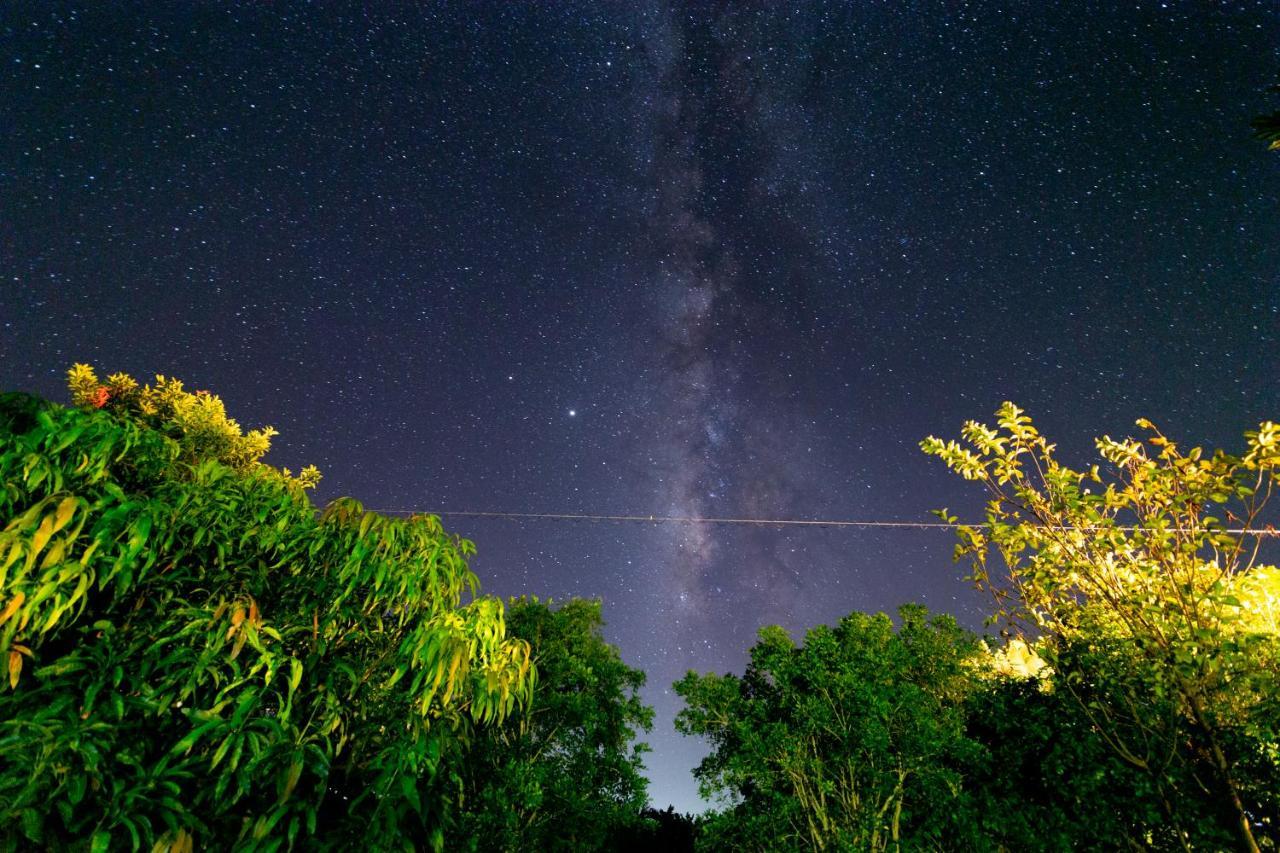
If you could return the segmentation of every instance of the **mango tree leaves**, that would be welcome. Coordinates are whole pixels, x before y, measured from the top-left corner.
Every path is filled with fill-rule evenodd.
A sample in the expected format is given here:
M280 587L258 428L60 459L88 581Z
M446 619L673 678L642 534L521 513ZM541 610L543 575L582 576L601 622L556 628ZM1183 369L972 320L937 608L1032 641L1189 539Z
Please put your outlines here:
M634 742L640 731L650 727L653 711L642 704L638 693L644 682L644 673L623 663L617 649L605 642L600 602L573 599L558 605L533 598L510 599L506 614L508 634L529 642L537 663L537 693L525 712L514 714L501 725L477 731L465 750L452 750L440 786L456 784L466 793L446 839L450 850L610 850L619 833L635 828L646 801L642 756L647 747ZM502 666L493 670L495 678L502 679Z
M428 783L446 742L464 735L466 727L499 720L528 702L534 678L527 644L506 638L501 603L481 598L461 606L477 582L467 563L472 545L445 533L436 518L391 519L369 513L346 499L317 514L300 488L256 462L234 469L215 458L199 458L132 409L70 410L7 394L0 399L0 654L8 665L0 706L0 836L20 845L185 849L212 847L275 849L294 845L380 848L432 845L448 807ZM134 392L112 377L122 397Z

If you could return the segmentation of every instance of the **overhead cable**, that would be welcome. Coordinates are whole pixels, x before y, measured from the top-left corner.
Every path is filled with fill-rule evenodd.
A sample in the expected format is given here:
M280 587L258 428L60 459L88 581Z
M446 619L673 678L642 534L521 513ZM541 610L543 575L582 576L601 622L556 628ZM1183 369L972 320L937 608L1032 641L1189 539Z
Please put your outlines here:
M380 509L371 511L386 515L412 515L431 514L443 516L521 520L555 520L695 524L750 525L772 527L791 526L824 527L953 530L964 527L975 528L988 527L985 523L968 524L957 522L948 522L817 519L714 517L654 515L625 515L476 511L418 510L392 510ZM1230 528L1217 531L1233 535L1248 535L1262 537L1280 537L1280 530L1268 528ZM1088 530L1108 529L1129 532L1146 529L1138 526L1119 526L1115 527L1078 527L1073 529ZM1186 532L1171 527L1170 532Z

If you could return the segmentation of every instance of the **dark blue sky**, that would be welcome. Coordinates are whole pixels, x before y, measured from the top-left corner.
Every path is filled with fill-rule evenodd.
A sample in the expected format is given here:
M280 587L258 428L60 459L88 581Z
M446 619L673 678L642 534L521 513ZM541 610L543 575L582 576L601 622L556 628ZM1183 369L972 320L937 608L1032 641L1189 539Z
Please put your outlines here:
M0 23L0 386L63 398L62 373L75 360L139 375L172 374L220 394L244 424L279 427L274 463L322 468L321 500L348 493L372 508L912 520L941 505L972 516L982 498L915 449L926 433L948 435L1010 398L1028 410L1071 459L1085 459L1095 434L1124 434L1144 415L1184 441L1238 447L1240 432L1280 413L1280 158L1249 139L1249 118L1276 108L1263 89L1280 78L1280 8L1272 3L737 3L376 4L372 13L329 4L181 4L48 4L5 8ZM687 670L739 670L759 625L807 626L916 599L980 626L983 602L961 582L946 533L484 520L446 515L446 525L478 542L477 570L488 593L602 596L611 640L651 678L646 696L659 710L650 762L654 803L694 809L697 744L674 735L672 682Z

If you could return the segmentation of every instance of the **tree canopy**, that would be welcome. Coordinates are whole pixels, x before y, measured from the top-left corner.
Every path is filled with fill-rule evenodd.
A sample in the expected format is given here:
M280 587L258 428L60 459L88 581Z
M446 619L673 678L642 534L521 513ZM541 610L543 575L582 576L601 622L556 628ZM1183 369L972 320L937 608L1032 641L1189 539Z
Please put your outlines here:
M1265 115L1260 115L1254 118L1251 123L1255 133L1255 137L1268 144L1268 150L1273 151L1280 150L1280 111ZM1272 93L1280 93L1280 85L1276 85L1269 88Z
M976 746L965 734L964 700L975 685L971 662L980 649L977 639L944 615L931 616L920 606L903 606L897 629L887 615L850 614L833 627L814 627L797 646L780 627L762 629L744 676L691 673L674 686L688 706L676 717L679 731L708 738L713 750L696 771L704 796L727 796L730 807L705 825L701 845L711 849L844 849L877 850L938 847L948 836L961 781L957 768L970 760Z
M998 411L996 428L969 421L961 431L965 444L928 437L921 446L963 477L983 483L989 494L985 526L961 526L957 556L972 560L974 581L995 597L995 618L1042 635L1039 647L1055 672L1054 685L1075 695L1097 731L1122 759L1145 772L1181 844L1222 843L1216 834L1231 829L1245 849L1256 850L1258 832L1270 839L1280 827L1276 791L1280 789L1280 683L1280 570L1258 561L1262 539L1270 532L1268 506L1280 464L1280 425L1267 421L1248 434L1243 455L1182 448L1143 419L1147 440L1100 438L1096 445L1108 467L1078 471L1059 463L1051 446L1019 408L1008 402ZM1191 814L1182 805L1204 800L1218 804L1207 814Z
M441 847L451 802L431 795L434 775L451 742L477 725L501 721L529 702L534 679L527 641L507 638L501 601L474 596L478 581L467 565L473 544L446 533L432 515L395 520L364 511L354 499L337 500L318 513L303 492L319 474L288 475L262 463L269 431L242 434L213 395L188 395L170 380L145 390L119 373L97 389L93 372L78 365L69 376L78 408L66 408L14 393L0 400L0 656L7 660L8 680L0 699L0 835L9 848L39 845L58 850L89 840L91 849L229 847L270 850L302 843L319 849Z
M602 639L603 620L600 601L572 599L560 605L528 596L507 601L507 634L530 644L539 679L531 703L500 725L476 733L465 751L457 751L452 768L464 792L463 814L449 843L450 849L516 850L612 850L619 838L642 829L640 813L647 803L642 758L647 747L634 741L639 733L650 728L653 714L637 695L645 680L644 673L623 663L617 649Z

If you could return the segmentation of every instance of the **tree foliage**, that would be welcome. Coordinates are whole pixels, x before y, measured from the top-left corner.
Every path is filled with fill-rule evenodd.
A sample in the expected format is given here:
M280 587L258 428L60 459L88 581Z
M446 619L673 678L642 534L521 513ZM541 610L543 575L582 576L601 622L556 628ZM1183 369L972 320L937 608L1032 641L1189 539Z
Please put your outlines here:
M1261 115L1254 118L1252 122L1256 138L1268 144L1268 151L1280 150L1280 112L1274 112L1268 115ZM1280 93L1280 85L1276 85L1269 88L1272 93Z
M1223 830L1232 828L1244 849L1257 849L1257 839L1277 832L1276 782L1280 780L1280 696L1278 692L1280 571L1258 563L1261 536L1248 539L1227 530L1228 523L1250 529L1263 524L1280 460L1280 426L1267 421L1248 435L1243 456L1181 449L1146 420L1147 441L1099 439L1096 446L1110 470L1075 471L1056 460L1052 447L1019 408L1007 403L998 411L996 429L971 421L963 429L964 444L930 437L921 446L963 477L983 483L990 493L985 526L961 526L957 556L972 559L975 583L993 593L998 618L1042 632L1042 650L1055 671L1054 685L1073 694L1097 731L1123 760L1144 772L1182 846L1220 843ZM1189 814L1185 804L1208 798L1219 805L1210 815ZM993 551L1002 565L988 566Z
M693 853L702 822L700 817L690 814L677 812L671 804L665 809L661 810L648 806L641 811L639 822L622 825L614 834L609 849L621 853Z
M976 744L966 736L964 702L979 685L973 664L981 646L948 616L929 616L922 606L903 606L897 630L887 615L850 614L833 627L812 628L798 647L778 626L762 629L744 676L689 674L674 686L688 706L676 717L679 731L708 738L713 751L695 770L705 796L725 795L731 806L704 825L700 845L708 849L847 849L870 850L935 848L946 843L953 847L962 778L959 768L973 761Z
M1092 719L1070 692L1054 688L1052 680L1000 676L973 693L967 706L968 736L983 745L974 763L964 768L965 814L972 823L966 836L973 841L967 849L1026 851L1147 849L1164 850L1181 848L1181 842L1171 826L1152 777L1119 757L1097 730ZM1203 820L1207 810L1202 796L1189 796L1175 806L1182 815ZM1204 849L1226 849L1232 837L1213 832L1200 836Z
M1095 711L1081 704L1082 688L1060 689L1036 647L1015 639L994 651L944 618L928 621L922 608L909 607L895 636L887 617L852 614L837 626L810 632L802 649L793 646L777 628L764 630L745 677L688 675L677 687L690 707L677 719L682 732L709 737L714 753L697 769L706 795L723 794L729 806L705 816L696 825L699 850L769 850L782 849L1012 851L1178 849L1189 838L1198 849L1226 849L1234 841L1214 800L1203 795L1190 762L1168 764L1165 784L1117 754L1095 722ZM1276 788L1276 778L1254 765L1254 792ZM920 625L941 626L922 641ZM833 647L824 640L838 633L844 640ZM932 661L930 668L919 668L915 656ZM906 769L906 782L899 791L896 779ZM825 646L832 654L808 654Z
M967 423L960 443L928 438L923 449L990 491L985 524L961 526L957 556L972 560L974 582L991 593L1007 639L994 650L949 618L904 605L899 620L855 613L794 643L779 627L762 629L743 676L689 674L674 686L686 703L676 728L712 744L696 773L705 795L722 797L726 807L699 819L646 809L640 734L653 719L638 697L645 678L603 640L600 602L483 599L467 562L475 546L444 531L436 517L384 518L344 498L317 512L306 495L320 478L313 466L296 475L263 462L275 430L243 430L217 397L159 376L150 387L78 364L69 373L74 409L22 395L0 395L0 728L0 849L313 849L630 850L665 844L706 849L1008 850L1273 848L1280 819L1280 570L1264 564L1262 540L1231 529L1263 529L1280 459L1280 425L1262 423L1239 456L1182 449L1144 420L1146 441L1099 439L1105 466L1071 470L1016 406L1001 407L995 428Z
M302 490L313 477L292 478L259 462L269 437L263 430L244 436L211 397L193 399L170 381L139 391L127 377L112 376L105 395L88 389L91 373L77 367L70 378L81 408L68 409L21 395L0 396L0 654L9 674L0 701L0 839L7 848L117 847L278 849L284 847L404 849L440 846L452 803L433 787L441 756L476 723L500 722L529 701L534 677L527 642L507 638L501 601L473 597L477 582L467 563L473 544L445 533L434 516L394 519L366 512L352 499L337 500L318 515Z
M316 466L307 466L295 478L288 469L278 469L261 462L278 432L269 426L244 433L237 421L228 417L222 399L206 391L186 392L180 379L156 375L156 385L141 385L126 373L114 373L103 383L89 364L75 364L67 375L73 404L82 408L104 409L168 435L178 443L180 459L188 463L213 459L240 473L254 472L302 489L314 488L322 477Z
M641 703L638 692L644 683L644 673L623 663L617 649L603 640L601 602L572 599L560 605L528 597L511 599L507 606L507 634L530 644L539 679L531 704L500 726L477 732L465 751L459 751L452 769L464 791L463 811L449 844L450 849L514 850L611 850L619 836L638 826L647 799L642 757L648 747L634 742L639 732L650 728L653 712Z

